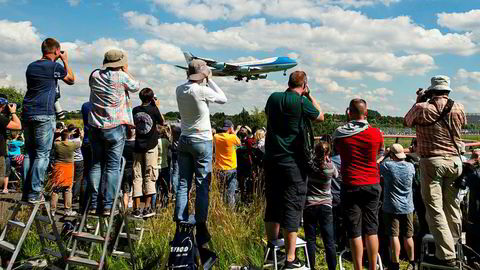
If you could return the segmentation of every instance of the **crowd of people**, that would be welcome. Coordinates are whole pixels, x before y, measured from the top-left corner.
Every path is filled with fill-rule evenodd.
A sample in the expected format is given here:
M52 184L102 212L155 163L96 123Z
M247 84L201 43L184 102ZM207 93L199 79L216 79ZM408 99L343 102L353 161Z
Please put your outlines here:
M256 192L266 196L265 233L268 241L285 238L285 250L282 269L303 269L303 264L296 255L297 231L303 225L311 269L315 269L317 230L321 233L328 270L335 270L337 265L337 251L349 245L354 269L362 269L365 245L370 270L377 269L377 256L383 239L387 241L389 270L399 269L403 242L409 270L417 268L419 245L424 234L432 233L435 241L435 263L455 267L458 263L455 246L462 238L462 218L467 221L467 243L479 253L478 233L474 228L479 225L480 150L473 151L470 159L462 160L460 128L467 123L463 106L448 97L451 90L448 76L434 76L427 90L417 92L417 101L405 116L405 126L416 128L417 138L407 150L399 144L385 146L381 130L369 125L367 101L358 98L352 99L346 111L348 122L337 128L330 138L309 143L309 123L325 121L322 109L310 90L306 72L297 70L290 74L287 91L271 93L266 104L267 127L251 127L227 119L219 129L212 129L209 107L211 103L225 104L228 100L224 92L213 80L211 71L204 61L195 59L189 63L186 82L175 89L181 123L167 123L160 111L160 102L151 88L145 87L129 72L126 52L115 49L105 52L102 69L94 69L89 78L90 99L82 105L83 129L74 125L65 126L56 121L54 105L60 79L69 85L75 84L75 76L69 65L67 52L61 50L59 42L50 37L42 42L42 58L30 64L26 70L27 90L23 103L22 120L16 114L16 105L8 102L7 96L0 96L0 179L4 179L3 194L8 192L8 167L19 162L24 146L22 199L35 204L44 200L44 188L51 185L51 214L56 215L58 196L63 193L66 216L77 216L71 205L78 200L81 211L102 215L112 214L114 196L120 180L124 207L132 207L131 214L139 219L155 216L157 205L164 207L174 201L174 222L189 221L189 198L193 182L196 188L195 201L196 239L199 248L206 248L211 238L208 227L209 193L213 172L222 189L226 206L233 210L241 203L249 204ZM142 104L133 108L130 95L138 92ZM462 217L461 202L465 201L468 197L468 218ZM458 179L463 179L470 193L460 192L462 186ZM43 183L48 170L52 173L48 184ZM123 175L119 175L123 160L125 161ZM260 177L264 185L257 186ZM267 260L274 261L271 253Z

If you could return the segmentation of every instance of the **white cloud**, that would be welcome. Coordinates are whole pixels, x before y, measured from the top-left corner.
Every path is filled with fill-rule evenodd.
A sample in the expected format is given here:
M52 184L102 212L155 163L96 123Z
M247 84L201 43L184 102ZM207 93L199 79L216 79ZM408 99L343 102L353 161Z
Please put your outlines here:
M178 17L185 18L198 21L224 19L225 20L239 20L245 17L261 15L266 15L274 17L291 17L300 18L311 17L313 13L332 6L349 7L355 8L374 5L378 4L389 5L393 3L400 2L400 0L324 0L320 1L316 0L298 0L294 1L280 0L275 1L267 0L178 0L174 1L168 0L150 0L156 5L174 14Z
M71 6L75 6L80 5L78 4L82 1L80 0L67 0L68 4Z
M480 9L475 9L467 12L461 13L445 13L445 12L437 14L438 20L437 18L437 23L442 26L447 27L453 30L462 31L467 31L480 30Z
M461 68L462 69L457 70L457 72L454 78L454 79L459 81L464 82L472 81L480 83L480 72L476 71L470 72L465 69Z
M451 53L463 55L470 55L478 51L475 43L466 35L451 33L443 34L437 29L426 29L413 23L409 17L404 16L385 19L372 19L358 12L345 10L338 8L330 8L314 15L322 24L318 26L307 23L294 23L290 22L268 23L266 19L262 18L251 19L238 25L215 31L209 31L203 24L177 23L161 23L155 16L131 11L122 14L132 28L142 30L152 35L173 43L199 47L211 50L221 48L235 48L239 49L271 51L279 48L327 51L338 53L345 52L372 52L385 53L393 51L401 51L409 54L434 53Z
M168 62L176 62L184 60L184 57L181 49L174 45L164 42L160 40L146 40L141 46L141 50L144 52L157 57L161 60Z

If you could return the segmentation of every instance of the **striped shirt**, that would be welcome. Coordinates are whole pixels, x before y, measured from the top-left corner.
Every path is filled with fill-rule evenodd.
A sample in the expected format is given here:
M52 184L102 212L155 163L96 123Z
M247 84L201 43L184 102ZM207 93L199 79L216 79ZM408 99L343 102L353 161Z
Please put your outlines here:
M449 132L443 121L440 121L433 125L425 126L421 126L432 123L438 119L441 112L447 103L448 96L434 97L431 102L416 103L406 115L404 119L405 125L409 127L416 127L417 147L418 154L421 156L454 156L458 155L457 150L450 137ZM459 145L461 138L461 129L467 122L463 105L459 103L455 102L450 113L444 118L450 126L457 145ZM438 107L438 112L435 103Z
M322 169L321 173L317 174L310 174L308 177L308 184L306 203L306 207L310 206L319 205L327 205L332 206L332 200L331 183L333 178L337 178L339 174L336 168L331 161L329 161L322 164L321 169Z
M132 111L131 101L127 91L132 92L136 92L140 90L140 82L133 79L126 73L122 71L103 70L97 69L90 75L89 84L91 89L90 100L93 106L91 111L89 114L88 122L90 126L102 129L109 129L114 128L120 125L134 125Z

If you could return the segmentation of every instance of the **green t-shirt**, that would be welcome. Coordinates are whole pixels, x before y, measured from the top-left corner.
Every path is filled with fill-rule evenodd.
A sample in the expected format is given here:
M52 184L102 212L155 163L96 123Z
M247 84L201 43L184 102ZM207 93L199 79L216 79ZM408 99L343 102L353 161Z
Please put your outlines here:
M295 92L290 91L276 92L270 95L265 108L265 112L267 116L267 129L265 145L265 159L286 162L293 161L295 158L296 144L294 143L299 133L299 127L301 116L301 98L303 98L303 115L312 120L316 119L320 113L306 97L302 97Z
M55 162L68 163L73 163L74 161L74 151L79 148L81 147L81 141L58 141L54 143L55 158Z

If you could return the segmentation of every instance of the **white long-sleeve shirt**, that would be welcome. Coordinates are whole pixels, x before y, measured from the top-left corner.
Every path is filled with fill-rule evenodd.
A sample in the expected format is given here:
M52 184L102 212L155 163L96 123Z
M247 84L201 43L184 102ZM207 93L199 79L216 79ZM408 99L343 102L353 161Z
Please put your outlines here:
M209 103L214 102L214 103L223 104L227 102L227 98L222 90L218 87L214 81L210 79L208 82L208 86L203 86L190 81L177 87L176 90L176 94L178 106L181 118L181 136L192 137L207 141L212 139L209 107Z

